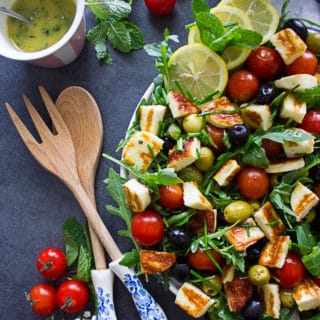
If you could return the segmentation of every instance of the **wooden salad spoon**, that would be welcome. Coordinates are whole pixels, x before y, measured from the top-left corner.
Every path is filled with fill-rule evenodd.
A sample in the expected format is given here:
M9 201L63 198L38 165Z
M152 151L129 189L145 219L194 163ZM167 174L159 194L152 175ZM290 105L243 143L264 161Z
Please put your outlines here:
M94 189L96 172L101 154L103 139L103 126L100 111L96 102L90 93L82 87L72 86L63 90L57 98L56 105L70 133L74 145L77 167L80 180L82 185L93 205L96 207L95 193ZM89 224L89 229L95 265L96 270L91 270L91 275L98 299L98 305L105 305L106 308L98 308L98 319L105 319L107 314L110 320L116 320L116 316L113 299L113 274L111 270L107 269L106 260L103 247L90 223ZM103 296L109 296L108 303L103 303Z

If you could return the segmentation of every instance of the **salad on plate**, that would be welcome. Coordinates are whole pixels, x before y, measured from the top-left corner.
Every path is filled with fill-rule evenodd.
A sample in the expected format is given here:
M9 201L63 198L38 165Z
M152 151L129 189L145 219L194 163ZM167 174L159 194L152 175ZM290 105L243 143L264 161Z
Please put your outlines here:
M107 190L119 206L106 205L107 210L125 220L126 229L118 232L134 241L134 250L125 254L121 264L137 268L140 273L155 276L176 295L175 303L191 316L198 318L205 315L207 319L318 319L320 315L320 241L319 234L320 212L320 74L319 63L320 43L317 22L288 16L289 1L285 1L280 14L268 0L223 0L213 9L203 0L192 0L193 21L188 27L188 42L173 52L168 41L179 41L165 29L163 42L144 46L147 52L156 58L156 67L160 74L153 82L141 100L133 116L125 137L119 144L122 154L122 160L103 155L121 166L120 174L111 168L106 180Z

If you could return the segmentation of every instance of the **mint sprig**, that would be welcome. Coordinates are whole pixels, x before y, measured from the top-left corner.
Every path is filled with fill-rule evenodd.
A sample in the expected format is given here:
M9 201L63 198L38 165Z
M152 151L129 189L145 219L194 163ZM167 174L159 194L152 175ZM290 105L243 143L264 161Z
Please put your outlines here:
M115 49L121 52L127 53L133 50L142 48L144 43L144 38L142 32L138 26L127 20L128 17L132 10L131 4L123 0L88 0L86 4L91 11L96 17L96 25L87 32L87 40L94 45L96 52L96 57L101 61L109 65L113 63L113 59L107 45L108 42Z

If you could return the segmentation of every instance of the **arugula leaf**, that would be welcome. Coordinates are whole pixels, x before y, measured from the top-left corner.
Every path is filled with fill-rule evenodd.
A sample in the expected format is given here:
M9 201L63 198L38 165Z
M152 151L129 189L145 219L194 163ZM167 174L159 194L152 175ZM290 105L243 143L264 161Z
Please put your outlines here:
M266 155L265 150L265 149L255 143L253 143L250 147L248 151L243 155L242 160L245 164L260 168L267 168L269 165L269 161Z
M134 249L130 252L126 252L120 262L120 265L123 265L128 267L131 268L135 267L140 260L139 253L140 252L136 249Z
M306 102L308 106L308 108L311 108L320 109L320 86L318 86L316 87L307 89L299 91L295 91L294 93L297 99L302 102Z
M320 271L319 267L320 261L320 243L319 243L311 249L313 250L308 254L301 257L303 263L311 275L316 276L320 276Z
M301 255L305 255L311 252L316 243L311 231L310 230L310 226L308 223L304 222L303 224L297 225L295 229L296 233L298 246L299 252Z

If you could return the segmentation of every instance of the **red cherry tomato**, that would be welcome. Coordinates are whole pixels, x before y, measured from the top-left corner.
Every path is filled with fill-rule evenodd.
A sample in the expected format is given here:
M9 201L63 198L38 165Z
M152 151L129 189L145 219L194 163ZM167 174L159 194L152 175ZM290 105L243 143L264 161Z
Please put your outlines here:
M148 210L143 212L135 214L132 219L131 226L131 231L134 238L139 244L146 246L152 246L158 243L163 238L164 232L164 225L162 217L154 210Z
M258 91L259 87L259 81L256 75L250 71L244 70L239 70L231 75L228 82L227 87L227 91L228 95L232 100L236 100L238 103L242 103L247 102L253 99L256 95Z
M62 276L67 266L67 260L65 255L63 251L58 248L50 247L52 248L47 248L45 249L38 255L36 265L38 270L41 274L43 276L48 279L52 279L52 280Z
M269 177L265 170L260 168L250 167L246 167L240 171L237 177L237 181L239 186L239 191L242 196L248 200L256 200L260 199L265 196L268 192L270 184Z
M57 306L56 297L56 291L51 285L44 283L43 284L39 284L33 287L30 291L29 296L28 294L28 299L30 302L32 311L37 315L46 316L53 314L55 311Z
M274 270L273 274L274 274L275 277L279 279L279 283L281 287L287 288L291 288L297 285L304 277L305 272L305 268L301 260L300 256L292 252L289 252L286 257L285 262L282 268Z
M209 145L215 153L219 154L225 152L227 148L226 147L223 141L224 133L225 133L224 129L218 128L208 123L206 125L206 129L205 129L207 133L210 137L214 144L214 146L211 146Z
M273 159L277 157L282 151L282 144L269 139L263 139L262 142L262 146L265 150L266 155L268 159Z
M277 75L281 70L283 65L283 61L279 53L273 48L264 46L260 46L252 51L249 56L247 60L247 66L249 70L257 75L259 79L269 80Z
M300 128L304 129L304 130L315 134L320 135L320 110L309 110L306 114L300 126Z
M310 50L306 50L303 54L292 63L288 65L285 66L285 70L288 75L299 74L309 74L313 75L314 74L316 70L318 65L318 61L316 55L312 52Z
M181 184L176 184L172 185L164 185L159 187L160 199L159 197L158 203L163 207L172 210L176 210L183 206L183 189Z
M65 280L59 287L57 291L57 304L64 312L71 313L79 312L85 308L89 300L90 296L89 290L87 286L84 282L77 280Z
M220 266L222 265L224 260L220 253L219 253L213 249L210 249L206 251L202 249L198 249L195 253L189 252L187 256L187 261L191 268L198 270L208 270L213 271L218 269L214 262L211 260L210 256L213 256L212 257L216 263Z
M145 0L145 4L147 7L153 14L161 16L162 15L166 15L170 13L174 8L175 6L176 0Z

